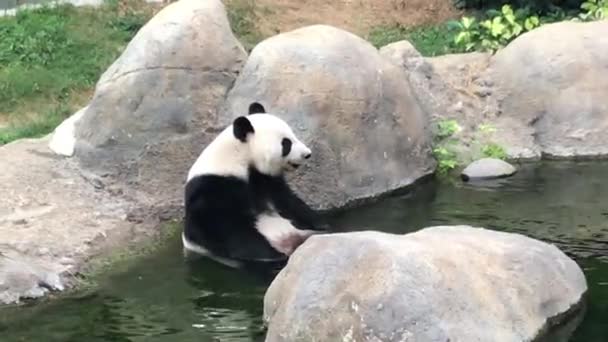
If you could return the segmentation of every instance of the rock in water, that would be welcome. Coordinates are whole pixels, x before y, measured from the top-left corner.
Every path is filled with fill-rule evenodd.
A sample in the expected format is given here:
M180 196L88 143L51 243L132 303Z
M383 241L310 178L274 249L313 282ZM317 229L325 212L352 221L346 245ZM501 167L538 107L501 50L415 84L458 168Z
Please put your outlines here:
M375 196L411 184L419 178L433 172L436 163L431 154L431 139L428 120L412 93L404 70L381 56L371 44L348 32L325 25L313 25L277 35L262 42L253 49L234 87L229 94L222 118L245 113L252 102L259 101L269 112L273 112L285 119L312 147L313 157L306 167L315 170L298 172L291 180L298 191L313 207L324 209L340 207L353 201Z
M145 191L150 202L167 203L169 199L177 202L181 199L187 170L206 144L219 131L217 111L246 59L246 52L231 31L224 6L220 0L182 0L170 4L153 17L135 36L118 59L104 73L97 84L93 98L74 125L75 142L74 157L87 169L99 175L104 175L107 182L114 176L132 189ZM61 153L70 154L69 138L54 138ZM68 135L72 129L67 125L61 132Z
M502 116L509 117L525 125L534 127L534 141L539 144L544 154L562 157L608 155L608 76L608 20L587 23L563 22L543 26L519 37L494 56L491 65L491 75L496 81L502 91L498 95L501 105Z
M61 273L65 271L66 267L51 262L47 263L42 262L41 258L28 258L18 254L6 250L0 254L0 303L6 304L15 303L19 303L22 298L36 298L41 297L50 291L57 291L64 290L64 286L61 279Z
M470 164L462 171L461 176L463 180L488 179L501 178L510 176L516 173L516 168L510 164L502 160L494 158L484 158L475 161Z
M536 337L549 320L555 321L574 309L587 291L587 283L581 268L555 246L520 235L464 226L443 226L427 228L404 236L370 231L313 236L298 249L270 286L264 298L264 319L268 324L267 341L442 341L490 341L513 342L529 341Z

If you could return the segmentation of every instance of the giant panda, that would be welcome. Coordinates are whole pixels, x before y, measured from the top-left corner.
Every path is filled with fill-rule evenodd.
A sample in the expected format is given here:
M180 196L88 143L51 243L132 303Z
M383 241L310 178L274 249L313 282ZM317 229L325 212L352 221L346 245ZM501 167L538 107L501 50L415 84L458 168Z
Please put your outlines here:
M293 192L284 178L284 172L295 169L312 156L311 150L297 138L288 124L275 115L267 113L260 103L251 103L247 116L238 117L207 146L192 165L188 173L185 188L185 219L182 240L185 251L205 255L235 266L242 262L278 262L287 260L297 247L313 234L327 231L327 225L320 216Z

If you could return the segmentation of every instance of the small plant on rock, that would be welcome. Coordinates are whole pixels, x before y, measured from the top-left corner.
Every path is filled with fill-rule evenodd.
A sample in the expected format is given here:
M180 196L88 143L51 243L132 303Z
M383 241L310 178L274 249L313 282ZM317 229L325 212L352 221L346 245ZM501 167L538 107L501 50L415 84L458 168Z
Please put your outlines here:
M438 123L438 127L437 138L442 139L444 139L450 137L461 130L461 128L456 120L443 120Z
M438 163L437 170L439 174L444 175L458 166L457 154L450 148L453 142L452 136L462 129L456 120L447 119L449 120L443 120L438 122L435 137L435 146L433 149L433 154Z
M497 144L493 143L490 143L482 147L482 152L485 157L492 158L501 159L503 160L507 158L507 154L503 147Z
M458 166L458 163L455 152L454 152L443 146L433 148L433 155L437 161L438 165L437 169L439 174L445 174Z

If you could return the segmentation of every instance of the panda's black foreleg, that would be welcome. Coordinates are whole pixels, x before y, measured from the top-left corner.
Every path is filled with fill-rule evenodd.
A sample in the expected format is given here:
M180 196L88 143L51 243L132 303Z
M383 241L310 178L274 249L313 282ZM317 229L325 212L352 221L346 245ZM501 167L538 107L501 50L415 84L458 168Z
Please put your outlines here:
M314 230L312 231L324 232L329 230L329 225L323 220L322 216L313 209L298 196L288 185L285 180L281 180L278 184L274 192L274 204L280 215L288 219L299 229Z

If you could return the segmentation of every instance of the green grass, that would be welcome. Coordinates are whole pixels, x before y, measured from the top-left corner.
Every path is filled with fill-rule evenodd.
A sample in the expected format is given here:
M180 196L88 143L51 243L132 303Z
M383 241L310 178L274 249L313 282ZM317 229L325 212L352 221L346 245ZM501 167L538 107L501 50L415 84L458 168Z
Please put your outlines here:
M150 11L138 6L140 1L110 1L98 9L84 8L76 8L70 5L21 11L14 17L0 17L0 94L0 122L8 123L0 129L0 145L20 138L38 136L48 133L62 120L87 101L81 94L92 89L101 74L118 56L126 44L151 15Z
M452 43L455 35L454 31L449 29L447 24L440 24L435 26L425 26L409 28L396 25L390 26L382 26L372 29L367 38L375 47L379 48L388 44L402 40L409 40L419 52L424 56L436 56L454 52L456 51Z
M228 17L232 30L235 35L243 45L245 49L249 52L265 37L259 30L256 24L260 19L260 15L267 15L269 10L268 8L262 7L256 4L255 0L226 0L226 8Z
M4 128L0 128L0 145L6 144L15 140L27 137L41 137L54 129L58 125L68 116L73 113L74 108L64 104L60 104L55 107L48 110L38 117L28 120L24 120L17 124L12 124Z

